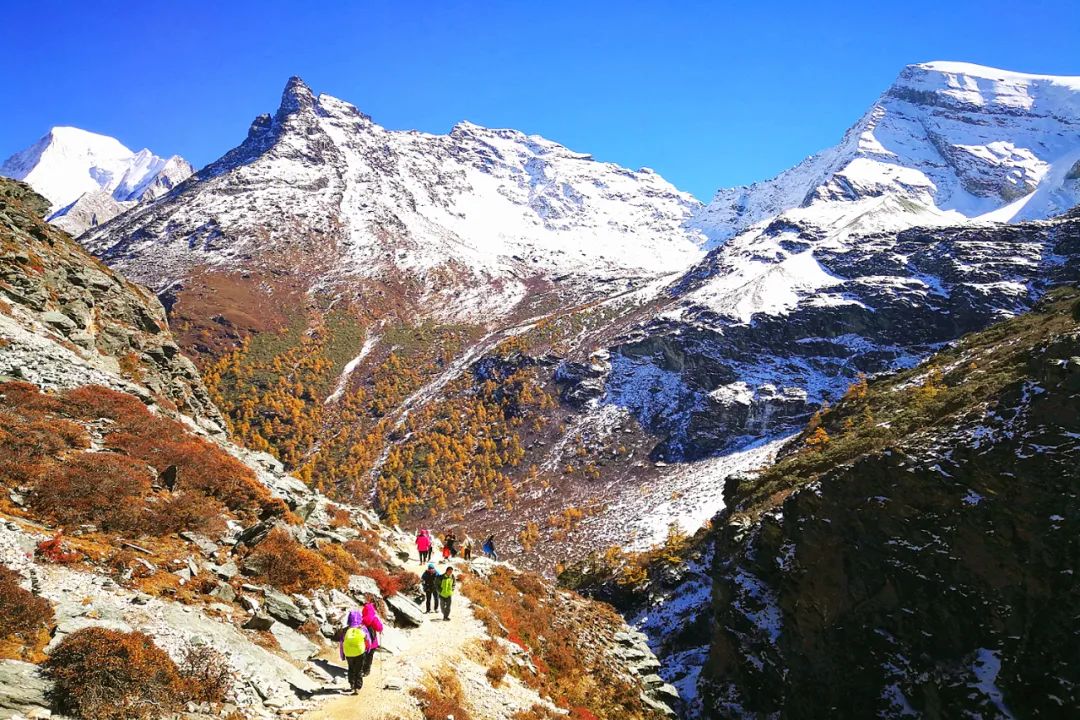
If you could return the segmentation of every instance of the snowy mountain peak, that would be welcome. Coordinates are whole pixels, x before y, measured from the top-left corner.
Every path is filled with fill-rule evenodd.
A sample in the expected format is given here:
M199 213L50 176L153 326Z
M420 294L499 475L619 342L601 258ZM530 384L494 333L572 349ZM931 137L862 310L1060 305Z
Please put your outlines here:
M316 99L310 87L298 76L291 76L288 81L284 90L278 112L279 117L294 113L302 109L314 108Z
M558 283L560 293L587 298L684 269L702 256L703 236L688 225L701 204L651 172L636 172L577 153L542 137L461 122L447 135L384 129L349 103L325 94L316 96L301 79L290 78L275 115L256 118L245 142L199 173L184 191L85 238L87 245L156 288L203 264L227 268L247 257L268 257L301 237L332 238L319 244L338 282L372 282L385 277L406 277L447 302L427 304L450 316L512 312L528 291ZM141 261L142 253L170 257L171 263Z
M1075 176L1080 154L1080 78L1025 74L964 63L937 61L908 66L870 109L844 136L839 144L812 157L771 180L744 187L720 190L697 220L698 226L716 240L726 240L761 222L785 213L792 222L815 227L830 235L901 229L915 225L943 225L972 221L1008 221L1043 218L1068 210L1080 201L1080 184Z
M89 227L106 221L139 201L153 199L164 194L192 174L193 169L182 157L161 158L146 148L134 153L117 139L78 128L61 126L54 128L28 148L8 158L0 168L0 174L27 182L51 203L51 221L74 234L79 234Z

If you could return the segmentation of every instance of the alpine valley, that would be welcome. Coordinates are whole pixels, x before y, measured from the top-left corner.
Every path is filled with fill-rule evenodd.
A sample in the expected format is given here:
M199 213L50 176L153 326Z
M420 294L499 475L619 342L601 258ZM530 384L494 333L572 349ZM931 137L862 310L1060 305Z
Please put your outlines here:
M371 508L386 525L456 527L476 538L494 533L508 559L612 603L647 635L681 701L664 697L686 717L1056 717L1078 707L1076 602L1076 441L1080 252L1080 77L1031 75L955 62L911 64L834 146L763 183L721 190L704 204L646 168L630 170L522 132L458 123L445 135L385 129L352 105L289 79L276 112L256 117L242 143L194 174L182 159L132 153L110 139L61 127L2 166L48 199L51 220L119 275L148 287L168 316L167 331L151 298L118 344L83 290L43 294L19 275L0 290L111 375L140 386L223 444L226 437L344 506ZM148 311L158 331L148 343L130 329ZM33 370L8 365L0 371L34 382ZM95 294L105 286L72 281Z

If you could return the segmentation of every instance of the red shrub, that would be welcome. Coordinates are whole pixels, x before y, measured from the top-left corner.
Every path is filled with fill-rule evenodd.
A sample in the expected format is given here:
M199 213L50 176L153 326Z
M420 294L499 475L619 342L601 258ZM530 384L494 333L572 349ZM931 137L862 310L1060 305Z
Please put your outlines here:
M80 452L67 458L66 463L54 465L55 474L40 477L35 485L30 501L35 510L61 524L93 523L106 530L123 530L134 529L144 524L145 496L150 492L150 478L145 464L124 456L108 453Z
M419 577L412 573L407 572L391 573L380 567L361 569L360 574L367 576L376 582L383 597L390 597L399 593L406 592L416 587L419 583Z
M21 575L0 564L0 649L13 640L18 650L17 655L21 657L27 652L33 652L47 637L41 637L53 620L54 614L51 604L45 599L21 587ZM9 653L0 653L1 657Z
M83 558L81 554L77 552L67 550L63 543L62 533L59 533L51 539L40 541L36 546L36 555L48 562L59 564L67 564L77 562Z

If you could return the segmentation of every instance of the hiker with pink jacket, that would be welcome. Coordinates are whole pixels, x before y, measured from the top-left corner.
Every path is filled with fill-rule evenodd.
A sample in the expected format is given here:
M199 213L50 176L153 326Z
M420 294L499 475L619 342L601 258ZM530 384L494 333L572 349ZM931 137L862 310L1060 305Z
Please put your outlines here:
M374 595L369 594L362 611L362 624L368 630L371 640L364 657L363 676L367 677L370 673L375 652L380 646L381 635L384 628L383 624L377 613L374 603L376 599Z

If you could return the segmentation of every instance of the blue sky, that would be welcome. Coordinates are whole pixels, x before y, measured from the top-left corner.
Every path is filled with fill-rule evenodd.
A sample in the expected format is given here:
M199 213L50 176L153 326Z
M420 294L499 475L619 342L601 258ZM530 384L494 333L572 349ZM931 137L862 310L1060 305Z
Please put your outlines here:
M890 3L782 1L732 2L469 2L453 0L378 2L54 2L40 0L6 6L2 28L4 109L0 114L0 158L28 145L54 125L73 125L116 136L133 149L148 147L160 154L180 153L200 167L242 141L252 117L275 109L287 77L300 74L314 89L350 101L388 128L446 132L458 120L537 133L604 160L655 169L679 187L707 199L719 187L763 180L836 141L907 63L938 59L959 60L1030 72L1080 75L1080 1L914 0Z

